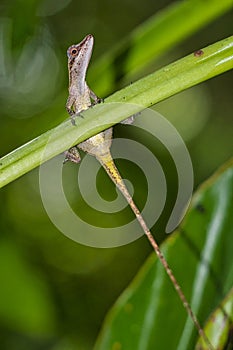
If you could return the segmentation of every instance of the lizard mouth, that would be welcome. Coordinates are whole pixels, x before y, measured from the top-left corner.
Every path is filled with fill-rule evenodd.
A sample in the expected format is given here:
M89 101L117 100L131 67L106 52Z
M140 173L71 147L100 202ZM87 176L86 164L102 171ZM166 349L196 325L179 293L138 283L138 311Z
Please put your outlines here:
M94 38L92 34L88 34L79 44L76 45L80 46L80 48L84 46L84 45L88 43L88 46L92 41L92 45L93 47L94 39Z

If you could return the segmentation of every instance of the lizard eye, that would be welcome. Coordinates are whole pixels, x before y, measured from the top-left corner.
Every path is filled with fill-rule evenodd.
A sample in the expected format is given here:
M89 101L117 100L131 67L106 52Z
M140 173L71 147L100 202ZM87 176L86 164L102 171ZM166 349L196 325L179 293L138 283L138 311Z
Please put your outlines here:
M70 56L73 57L77 56L77 55L79 51L76 47L70 47L67 52L69 58Z

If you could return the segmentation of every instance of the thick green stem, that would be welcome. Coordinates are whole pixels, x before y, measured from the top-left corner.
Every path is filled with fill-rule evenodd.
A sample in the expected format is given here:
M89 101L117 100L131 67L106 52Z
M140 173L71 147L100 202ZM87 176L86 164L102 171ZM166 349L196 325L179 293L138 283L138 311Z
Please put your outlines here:
M137 112L188 88L220 74L233 68L233 36L207 47L195 53L189 55L153 73L131 85L115 93L106 99L104 105L98 105L82 113L83 118L76 117L76 128L68 120L17 149L0 159L0 187L4 186L47 160L64 151L70 147L90 137L112 125L123 120L132 114ZM131 108L127 108L127 104L131 104ZM45 147L49 141L49 149Z

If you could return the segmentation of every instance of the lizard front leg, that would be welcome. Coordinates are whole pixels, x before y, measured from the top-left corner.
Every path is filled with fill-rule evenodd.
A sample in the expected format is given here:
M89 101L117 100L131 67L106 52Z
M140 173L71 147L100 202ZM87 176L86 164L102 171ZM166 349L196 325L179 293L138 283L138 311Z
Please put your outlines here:
M100 103L104 101L101 97L100 99L89 87L89 93L91 98L94 102L93 105Z
M76 100L72 95L70 95L67 100L66 107L66 109L71 118L71 122L74 126L76 125L75 121L75 117L78 116L82 117L81 112L81 111L77 113L74 108Z
M66 109L68 113L71 117L75 114L73 107L75 102L75 97L71 95L70 94L67 100L66 107Z

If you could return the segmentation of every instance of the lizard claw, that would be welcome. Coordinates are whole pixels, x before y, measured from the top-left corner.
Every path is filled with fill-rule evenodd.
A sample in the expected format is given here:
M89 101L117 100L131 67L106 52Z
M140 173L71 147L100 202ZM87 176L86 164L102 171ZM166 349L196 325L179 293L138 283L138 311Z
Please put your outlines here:
M97 104L102 103L104 103L104 98L99 98L98 96L97 100Z
M76 123L75 118L78 117L84 118L82 114L81 113L80 111L79 113L75 113L70 116L71 120L71 124L74 126L76 126Z
M72 115L71 118L71 124L74 126L76 126L75 117L75 115Z
M102 98L96 98L98 99L92 102L90 107L92 108L93 107L97 104L104 103L104 99Z
M64 152L65 156L65 158L63 162L64 165L67 161L70 161L74 163L79 163L81 160L81 158L77 149L77 147L73 146L75 147L70 148L68 151Z

